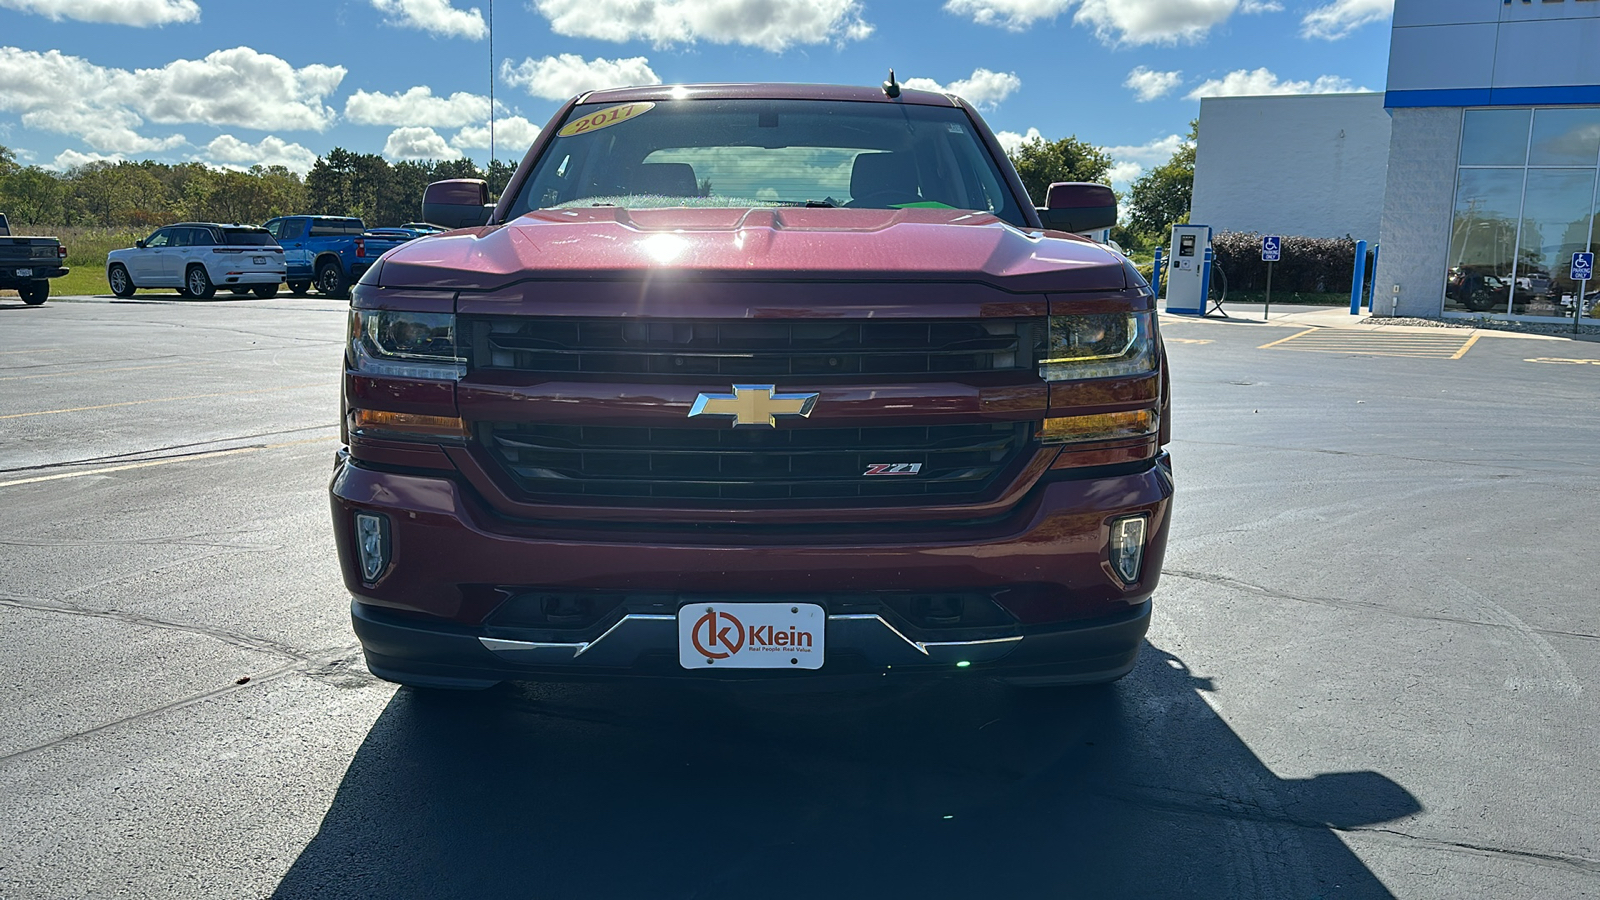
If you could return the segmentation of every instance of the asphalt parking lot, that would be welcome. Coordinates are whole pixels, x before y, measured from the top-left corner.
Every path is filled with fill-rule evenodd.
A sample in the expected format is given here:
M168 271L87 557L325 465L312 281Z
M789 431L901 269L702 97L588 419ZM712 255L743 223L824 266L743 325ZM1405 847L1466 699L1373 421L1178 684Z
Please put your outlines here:
M0 302L0 874L0 897L566 898L883 897L1600 897L1600 630L1595 571L1600 548L1600 344L1482 334L1332 333L1292 325L1163 319L1174 371L1177 502L1156 617L1138 668L1111 689L1038 694L959 677L937 686L840 695L749 694L632 686L502 686L484 694L430 699L370 678L360 662L334 560L325 489L335 448L343 305L318 299L180 300Z

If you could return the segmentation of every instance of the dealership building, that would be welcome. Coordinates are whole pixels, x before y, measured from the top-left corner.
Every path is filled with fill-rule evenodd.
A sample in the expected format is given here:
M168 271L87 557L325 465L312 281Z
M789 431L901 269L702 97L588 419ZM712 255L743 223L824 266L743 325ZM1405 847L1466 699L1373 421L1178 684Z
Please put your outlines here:
M1579 305L1586 317L1600 316L1599 285L1582 297L1570 275L1573 252L1600 250L1596 216L1600 182L1600 0L1396 0L1387 88L1383 95L1223 98L1202 102L1192 219L1222 230L1352 237L1382 244L1373 283L1375 315L1569 317ZM1278 167L1267 184L1244 160L1262 169L1264 147Z

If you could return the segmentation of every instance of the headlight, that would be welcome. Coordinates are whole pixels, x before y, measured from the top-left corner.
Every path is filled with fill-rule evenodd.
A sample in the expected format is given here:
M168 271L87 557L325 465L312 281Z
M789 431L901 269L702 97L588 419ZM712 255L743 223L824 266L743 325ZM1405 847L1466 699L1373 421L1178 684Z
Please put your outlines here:
M1156 362L1152 324L1152 312L1050 316L1048 344L1039 369L1041 377L1048 381L1063 381L1091 378L1135 376L1155 372Z
M453 314L362 309L350 311L349 344L353 369L364 373L383 376L457 380L465 374L465 361L457 354Z

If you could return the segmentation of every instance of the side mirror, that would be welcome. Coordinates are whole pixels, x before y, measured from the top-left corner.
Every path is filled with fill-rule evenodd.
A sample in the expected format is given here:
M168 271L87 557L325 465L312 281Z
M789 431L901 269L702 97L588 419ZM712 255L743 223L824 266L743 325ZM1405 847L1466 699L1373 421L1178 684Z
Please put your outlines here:
M143 239L137 239L135 243L135 247L139 249L146 249L146 241Z
M1045 207L1037 211L1045 228L1064 232L1081 232L1113 227L1117 223L1118 212L1115 194L1109 186L1084 182L1066 183L1052 183L1048 189Z
M482 179L452 179L432 183L426 189L422 205L422 217L425 222L453 229L482 226L488 222L494 208L489 202L488 184Z

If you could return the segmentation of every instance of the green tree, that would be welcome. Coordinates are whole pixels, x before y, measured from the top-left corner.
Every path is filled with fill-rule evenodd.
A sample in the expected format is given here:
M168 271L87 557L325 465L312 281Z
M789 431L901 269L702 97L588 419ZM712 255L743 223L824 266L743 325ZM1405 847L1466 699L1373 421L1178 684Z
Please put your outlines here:
M1198 129L1198 119L1191 122L1188 139L1166 163L1152 170L1133 183L1130 197L1129 228L1151 239L1161 240L1174 224L1186 223L1192 199Z
M16 153L4 145L0 145L0 179L13 174L21 168L16 159Z
M64 216L62 202L65 191L63 185L53 174L34 165L14 171L0 180L0 211L5 211L13 221L30 225L62 223Z
M1112 163L1110 155L1100 148L1072 136L1048 143L1041 136L1025 142L1009 155L1031 199L1036 206L1044 206L1048 185L1058 182L1083 182L1106 183Z

